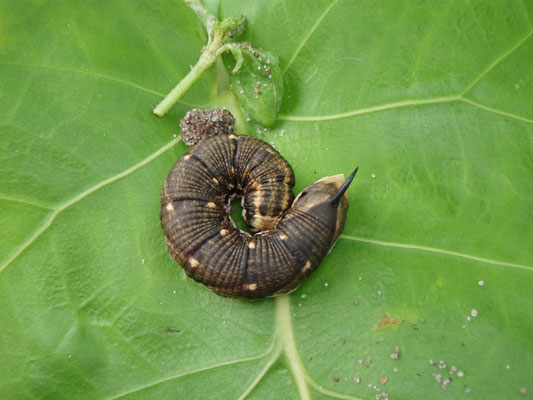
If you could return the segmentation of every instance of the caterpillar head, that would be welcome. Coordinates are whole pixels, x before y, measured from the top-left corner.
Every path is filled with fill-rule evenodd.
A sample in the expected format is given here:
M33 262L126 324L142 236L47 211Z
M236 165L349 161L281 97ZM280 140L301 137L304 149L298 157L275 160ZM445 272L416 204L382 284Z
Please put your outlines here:
M358 169L357 167L345 181L344 174L335 175L322 178L303 190L295 199L291 208L292 211L305 213L318 219L326 224L335 228L335 233L332 242L332 246L336 241L343 230L349 203L346 191L351 183Z

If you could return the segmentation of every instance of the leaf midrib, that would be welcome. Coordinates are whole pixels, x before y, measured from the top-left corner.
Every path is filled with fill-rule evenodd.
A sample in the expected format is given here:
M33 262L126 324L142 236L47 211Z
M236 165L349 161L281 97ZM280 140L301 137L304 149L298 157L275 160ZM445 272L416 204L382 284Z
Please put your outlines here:
M257 355L234 360L225 361L208 366L195 369L166 377L105 398L105 400L115 400L122 397L145 390L166 382L225 366L256 360L269 357L266 362L250 385L246 389L237 400L244 400L253 390L271 368L279 359L284 354L297 387L301 400L311 400L309 389L311 387L321 393L337 398L349 400L362 400L361 398L325 389L314 381L310 376L303 365L301 358L297 349L292 320L290 306L290 297L287 295L280 295L275 298L275 307L274 330L270 345L266 352Z

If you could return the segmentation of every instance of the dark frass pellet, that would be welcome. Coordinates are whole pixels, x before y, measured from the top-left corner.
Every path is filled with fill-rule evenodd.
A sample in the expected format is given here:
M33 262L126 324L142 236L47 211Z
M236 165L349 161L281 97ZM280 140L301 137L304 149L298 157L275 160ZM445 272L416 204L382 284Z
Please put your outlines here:
M187 112L184 118L180 121L181 135L182 140L189 146L195 145L201 141L210 137L222 135L227 135L235 133L235 119L229 111L225 109L218 108L205 110L199 109L193 109Z

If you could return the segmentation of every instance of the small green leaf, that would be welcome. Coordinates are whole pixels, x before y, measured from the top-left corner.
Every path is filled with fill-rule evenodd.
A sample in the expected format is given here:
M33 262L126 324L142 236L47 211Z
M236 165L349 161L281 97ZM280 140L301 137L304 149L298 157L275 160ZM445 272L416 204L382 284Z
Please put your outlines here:
M226 18L222 21L216 23L216 28L224 32L227 37L234 38L238 37L242 35L246 29L246 21L245 17L241 15L237 18L231 17Z
M242 64L239 70L231 75L230 82L232 90L242 106L248 113L260 123L266 127L273 127L276 121L278 113L280 109L282 100L282 80L278 57L269 52L255 49L248 43L235 43L234 46L239 46L242 53Z

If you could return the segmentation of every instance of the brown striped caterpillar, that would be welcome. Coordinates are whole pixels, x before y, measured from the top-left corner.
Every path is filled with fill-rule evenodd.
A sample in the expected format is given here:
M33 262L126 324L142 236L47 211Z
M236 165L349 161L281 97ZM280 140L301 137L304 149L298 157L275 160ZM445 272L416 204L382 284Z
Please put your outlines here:
M222 296L254 299L291 292L296 289L305 278L315 271L336 242L343 229L348 205L347 189L357 170L345 181L342 174L322 178L305 189L295 199L293 194L294 176L292 169L279 153L268 144L253 137L230 134L207 138L191 148L179 158L168 175L162 191L160 217L170 255L183 267L187 275ZM229 203L234 196L242 196L243 216L253 231L260 231L253 236L238 229L229 215Z

